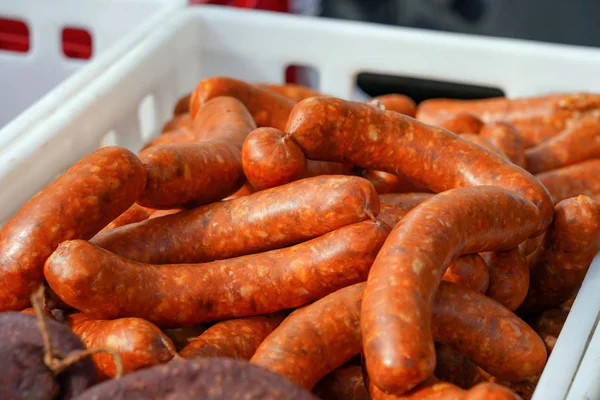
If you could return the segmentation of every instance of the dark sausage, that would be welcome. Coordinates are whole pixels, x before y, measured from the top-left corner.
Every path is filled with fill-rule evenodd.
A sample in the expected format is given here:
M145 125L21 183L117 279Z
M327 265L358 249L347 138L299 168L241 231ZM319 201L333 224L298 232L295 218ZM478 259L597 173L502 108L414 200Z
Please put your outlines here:
M364 383L362 371L360 365L347 365L338 368L326 376L317 383L313 391L320 399L335 400L370 400L369 395Z
M350 224L364 220L379 213L379 200L373 186L367 181L358 177L332 177L328 176L305 179L283 186L259 192L233 200L212 204L195 209L118 228L95 237L93 243L125 258L154 264L203 262L255 253L291 245L310 239Z
M174 116L185 113L189 113L189 105L191 94L192 93L188 93L180 98L177 102L174 108L173 113Z
M29 303L29 297L34 288L38 287L43 280L43 264L61 241L73 239L89 239L132 205L136 200L144 187L146 179L143 167L138 157L126 149L118 147L105 147L83 158L62 175L29 200L0 230L0 311L24 309Z
M399 207L407 211L407 212L411 210L423 202L432 198L435 195L431 193L389 193L379 195L380 201L385 203Z
M492 377L484 371L473 362L449 346L437 343L436 346L436 361L435 376L443 381L447 381L464 389L468 389L477 384L483 382L487 382Z
M497 301L512 311L516 310L524 300L529 288L529 283L530 275L529 266L526 259L517 248L508 251L483 253L483 257L489 268L490 274L490 282L486 295L491 298Z
M179 328L167 329L163 329L163 331L172 342L174 345L177 351L179 351L196 339L209 327L205 324L200 324Z
M512 124L505 122L496 122L486 124L482 127L478 135L486 139L502 152L511 162L525 169L526 163L525 152L521 137L516 129Z
M555 204L565 199L581 195L591 195L600 191L600 179L598 179L598 171L600 171L600 158L596 158L569 166L542 173L535 175L539 180L547 189L553 199Z

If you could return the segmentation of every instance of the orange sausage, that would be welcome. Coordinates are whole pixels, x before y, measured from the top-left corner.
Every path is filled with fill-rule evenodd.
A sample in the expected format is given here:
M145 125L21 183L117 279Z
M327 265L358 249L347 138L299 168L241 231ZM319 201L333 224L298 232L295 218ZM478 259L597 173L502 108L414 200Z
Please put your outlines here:
M157 210L150 215L149 219L152 219L161 217L177 213L183 210L181 209L168 209L164 210Z
M473 362L449 346L437 343L436 346L436 360L435 377L458 386L464 389L468 389L479 383L488 381L493 378L479 367Z
M466 392L466 391L450 383L441 381L434 377L430 377L412 390L411 391L401 395L387 394L370 382L369 389L371 400L462 400Z
M473 114L466 112L460 112L444 119L438 122L437 125L452 132L456 134L478 134L480 130L483 125L483 122Z
M490 277L489 287L486 293L487 296L497 301L512 311L516 310L524 300L529 288L530 273L528 264L526 259L516 248L508 251L484 253L483 257L489 268Z
M600 179L598 179L598 171L600 171L600 158L585 161L569 166L538 174L536 176L552 196L554 203L557 203L563 200L580 195L584 195L588 196L600 192Z
M462 399L463 400L520 400L520 397L507 388L498 384L490 382L485 382L477 385L468 391Z
M167 144L177 144L194 143L197 141L197 137L194 133L190 128L178 128L173 130L165 132L149 142L144 145L143 149L146 149L150 147Z
M479 136L486 139L497 148L512 162L520 167L525 168L526 164L525 152L522 140L517 130L512 124L505 122L495 122L486 124L482 127L479 133Z
M549 355L554 347L566 320L568 315L568 311L558 308L553 308L545 311L537 317L536 317L531 325L544 341Z
M173 113L174 116L181 115L179 114L189 113L189 105L190 101L191 93L188 93L180 98L177 102L174 108Z
M167 133L175 130L182 129L188 129L193 130L193 120L189 113L183 113L174 116L173 118L163 125L162 129L162 133Z
M223 199L223 201L237 199L237 198L246 196L251 194L255 192L255 191L249 182L245 182L240 188L240 189L231 195Z
M111 230L128 224L142 221L148 219L151 215L148 208L143 207L136 203L134 203L130 208L125 211L100 231L103 232Z
M338 368L326 376L317 383L313 391L320 399L335 400L370 400L369 394L364 384L362 370L360 365L346 365Z
M467 254L457 258L447 269L442 278L445 281L453 282L470 288L480 293L485 293L490 283L490 272L485 262L479 254Z
M307 98L311 97L324 96L321 93L307 86L298 84L287 83L282 85L272 84L257 84L258 87L267 89L276 93L295 103Z
M397 175L381 171L371 170L363 170L361 175L372 183L379 194L396 193L425 192L429 191L426 188L416 185L404 178Z
M508 160L508 157L498 148L487 139L477 134L460 134L459 136L462 138L480 146L503 158Z
M164 329L162 330L173 343L177 351L179 351L196 339L205 331L207 330L208 326L205 324L194 325L180 328Z
M387 94L374 97L369 102L369 104L379 105L383 107L383 109L395 112L409 116L414 118L416 113L416 105L414 101L409 97L405 95L399 94Z
M0 230L0 311L21 310L29 304L29 295L43 282L43 264L50 255L62 241L76 238L89 239L126 210L135 202L145 185L146 177L142 164L137 156L126 149L118 147L104 147L85 157L30 199Z
M407 211L407 212L423 202L432 198L435 194L427 193L391 193L387 194L379 194L380 201L392 205L399 207Z
M191 94L190 103L190 113L193 119L206 102L216 97L223 96L228 96L236 98L244 104L253 117L255 122L258 127L273 127L281 130L285 127L289 114L293 107L294 103L282 96L269 90L261 88L239 80L225 77L211 77L201 81Z

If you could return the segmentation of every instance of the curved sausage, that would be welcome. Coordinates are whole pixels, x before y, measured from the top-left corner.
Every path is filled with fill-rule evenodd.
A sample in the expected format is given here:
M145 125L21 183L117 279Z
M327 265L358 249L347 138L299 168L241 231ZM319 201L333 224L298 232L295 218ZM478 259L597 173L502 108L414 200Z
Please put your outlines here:
M462 400L520 400L520 397L514 393L509 389L501 385L495 383L489 382L485 382L479 384L468 390Z
M520 194L534 203L540 212L540 220L535 234L541 233L551 222L553 215L552 202L548 193L537 179L519 167L445 130L425 124L400 114L381 110L363 103L346 101L334 98L309 98L297 104L290 115L285 132L293 138L309 159L342 162L365 168L400 174L416 184L424 186L435 192L442 192L452 188L485 185L496 185Z
M278 94L266 89L235 79L224 77L211 77L201 81L191 94L190 103L190 113L193 119L206 102L216 97L224 96L228 96L236 98L242 102L248 109L258 127L273 127L279 129L283 129L287 121L289 114L294 106L293 102Z
M209 321L263 314L300 306L320 298L342 287L365 280L372 263L388 232L388 228L380 222L365 221L344 227L315 239L290 247L258 254L201 264L176 264L155 266L124 259L82 240L63 242L45 264L45 275L49 285L62 300L74 307L97 318L104 319L135 316L146 319L161 327L179 327Z
M379 197L380 201L385 203L399 207L407 211L411 210L421 203L434 197L434 194L430 193L390 193L386 194L380 194Z
M594 257L600 250L600 203L583 195L565 200L556 205L555 219L546 234L542 246L532 257L530 287L526 298L519 311L525 313L530 313L558 306L569 298L581 284Z
M519 250L524 256L528 256L537 250L541 244L543 239L544 234L540 234L542 235L528 239L519 245Z
M274 84L259 84L256 86L267 89L276 93L295 103L296 103L306 98L312 97L323 96L321 93L307 86L298 84L289 83L280 85Z
M29 304L29 295L43 282L43 264L61 241L72 239L89 239L126 210L134 203L143 189L146 179L143 167L137 156L126 149L118 147L105 147L85 157L30 199L0 230L0 311L21 310Z
M199 143L163 145L151 147L143 151L139 156L146 170L147 182L143 192L137 202L143 206L158 209L189 208L217 201L235 192L243 184L245 177L242 169L239 151L234 145L228 143L216 141L203 141Z
M145 144L142 150L152 147L160 145L171 144L179 144L194 143L197 141L197 137L191 129L187 128L177 128L177 129L166 132L160 135L149 142Z
M307 160L299 146L283 134L280 130L273 128L258 128L249 134L242 148L241 158L244 173L251 185L257 190L264 190L292 182L301 178L305 173L307 166Z
M347 365L338 368L326 376L317 383L313 391L320 399L335 400L370 400L369 394L364 384L362 370L360 365Z
M460 112L437 122L438 126L456 134L478 134L480 130L483 125L482 121L474 115L468 112Z
M401 395L397 395L385 393L371 382L369 385L369 389L371 400L462 400L466 391L450 383L441 381L434 377L430 377L412 390L411 391Z
M520 167L525 168L526 164L525 152L522 140L519 133L513 125L507 122L492 122L484 125L479 132L479 136L486 139L497 148L512 162Z
M133 223L138 222L145 220L149 218L151 214L148 208L143 207L136 203L134 203L130 208L125 211L106 226L99 232L104 232L126 225Z
M435 377L458 386L464 389L468 389L479 383L488 381L493 378L479 367L473 362L449 346L437 343L436 346L436 360Z
M179 98L179 99L176 104L173 111L173 115L175 116L181 114L190 112L189 111L189 103L190 101L191 93L189 93Z
M536 231L539 220L537 208L529 201L514 193L495 186L487 186L447 190L422 203L410 212L395 226L378 255L369 274L362 310L363 346L370 375L376 385L387 392L400 394L412 388L432 374L435 366L435 356L431 328L431 303L442 276L450 263L460 255L486 251L510 250Z
M283 375L299 385L309 389L326 374L349 360L361 350L360 308L365 286L363 282L339 290L290 314L279 327L272 332L258 348L251 362ZM472 290L450 282L443 282L435 296L433 326L436 341L452 346L473 360L485 369L519 380L542 371L546 358L545 348L542 341L530 327L511 312L492 300Z
M470 288L480 293L485 293L490 283L490 273L487 266L482 257L478 254L467 254L457 258L454 262L450 264L443 276L442 280L456 283Z
M600 116L593 116L573 121L558 135L549 140L527 150L525 154L527 161L527 169L532 173L538 173L574 164L591 158L600 157Z
M94 237L93 243L123 257L133 260L155 264L202 262L245 255L287 246L311 239L349 224L361 221L379 213L379 200L373 186L367 181L359 177L327 176L306 179L225 202L220 202L160 218L156 218L118 228Z
M127 373L171 360L176 352L173 343L162 331L153 324L141 318L124 318L112 320L97 320L81 313L77 313L66 316L65 321L66 325L80 338L87 348L102 347L110 347L119 353L123 364L123 372ZM114 378L116 373L113 355L106 353L97 353L92 356L98 372L101 379Z
M499 149L487 139L477 134L460 134L459 136L462 138L480 146L503 158L508 160L508 157Z
M273 314L234 319L219 322L213 325L179 352L180 356L187 359L202 357L211 357L215 358L226 357L249 361L262 341L281 323L285 317L285 313L280 312Z
M183 113L181 114L175 115L172 119L165 123L162 128L162 133L167 134L172 131L180 129L186 129L193 130L193 120L189 113Z
M529 266L526 259L517 248L508 251L483 253L483 257L489 268L490 280L486 295L503 305L507 308L512 311L516 310L524 300L529 288L530 273Z
M380 105L384 108L383 109L395 112L409 116L414 118L416 113L416 105L414 101L409 97L405 95L399 94L387 94L374 97L368 103L374 102Z
M589 196L600 191L600 179L598 179L598 171L600 171L600 158L596 158L569 166L542 173L535 175L539 180L547 189L553 199L555 204L565 199L581 195Z
M382 171L370 170L363 170L361 175L372 183L379 194L396 193L425 192L428 190L421 186L416 185L404 178L397 175Z

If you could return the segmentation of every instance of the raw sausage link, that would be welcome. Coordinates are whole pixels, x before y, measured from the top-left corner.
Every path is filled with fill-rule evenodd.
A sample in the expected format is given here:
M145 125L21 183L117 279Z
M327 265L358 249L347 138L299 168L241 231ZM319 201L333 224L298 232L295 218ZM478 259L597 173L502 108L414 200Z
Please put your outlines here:
M381 202L380 205L380 211L377 218L388 225L389 227L393 228L409 211L397 206Z
M143 150L152 147L160 145L171 144L178 144L195 143L197 140L197 136L193 133L191 129L187 128L179 128L174 130L166 132L144 145Z
M130 208L125 211L100 231L103 232L111 230L128 224L142 221L148 219L151 215L148 208L141 206L135 202Z
M231 200L246 196L251 194L255 192L255 191L249 182L245 182L240 188L240 189L231 195L223 199L223 201Z
M209 328L196 339L192 341L178 353L184 358L189 359L199 357L226 357L249 361L262 341L282 322L286 315L284 312L274 313L274 314L235 319L228 320L219 322Z
M533 202L539 209L540 219L535 233L539 234L550 224L553 214L552 202L548 193L535 177L510 162L479 147L443 129L427 125L398 113L383 111L362 103L346 101L334 98L310 98L297 104L290 115L286 131L301 147L308 159L342 162L365 168L401 174L414 183L430 188L433 192L441 192L453 188L484 185L495 185L518 193Z
M324 175L350 175L353 171L353 167L349 165L340 163L323 161L307 160L306 169L305 173L303 174L303 178Z
M421 203L434 197L434 194L430 193L390 193L388 194L383 194L379 195L380 201L392 205L399 207L407 211L407 212L411 210Z
M386 95L376 96L369 101L369 103L373 103L380 104L384 109L406 115L414 118L416 113L416 105L414 101L409 97L405 95L399 94L388 94Z
M404 178L397 175L382 171L370 170L363 170L361 175L372 183L379 194L396 193L425 192L428 190L421 186L416 185Z
M362 371L360 365L347 365L338 368L326 376L317 383L313 391L320 399L335 400L370 400L369 395L364 383Z
M267 89L276 93L295 103L310 97L325 96L317 91L307 86L302 85L298 84L293 84L289 83L281 85L271 84L259 84L256 86Z
M102 347L109 347L118 352L123 363L123 372L127 373L158 364L164 363L172 359L176 351L172 342L160 329L148 321L138 318L126 318L111 320L98 320L80 313L75 313L66 317L65 323L80 338L87 348ZM93 355L93 359L100 377L103 379L115 377L115 365L112 355L102 352Z
M196 115L193 122L193 130L196 135L198 140L215 140L224 141L233 145L240 149L249 133L257 128L253 118L244 104L234 97L221 96L216 97L205 103Z
M535 147L528 149L525 153L527 161L527 168L532 173L538 173L574 164L589 159L596 157L600 157L600 116L585 118L571 122L563 132L549 140Z
M45 264L45 275L48 283L58 296L68 304L95 317L104 319L133 316L144 318L162 327L179 327L209 321L263 314L300 306L320 298L342 287L365 280L374 259L388 233L388 228L380 222L366 221L341 228L316 239L283 249L204 264L177 264L154 266L124 259L81 240L63 242Z
M457 258L447 269L442 278L443 280L456 283L472 289L480 293L485 293L490 283L490 273L486 264L479 254L467 254Z
M195 209L122 227L95 237L93 243L125 258L154 264L203 262L255 253L291 245L313 238L347 225L364 220L379 213L379 200L373 186L367 181L358 177L334 177L328 176L304 179L287 185L259 192L233 200L215 203Z
M180 129L186 129L193 130L193 121L189 113L182 113L184 114L175 115L173 118L163 125L162 129L162 133L165 134Z
M486 295L503 305L507 308L512 311L516 310L524 300L529 288L530 273L528 264L526 259L517 248L509 251L484 253L483 257L489 268L490 274L490 282Z
M212 77L201 81L192 93L190 101L190 113L193 119L206 102L216 97L223 96L228 96L236 98L244 104L253 117L255 122L258 127L272 127L282 130L285 126L290 112L294 106L293 102L269 90L261 88L239 80L225 77Z
M505 122L496 122L486 124L482 127L478 135L486 139L502 152L511 162L525 169L526 163L525 152L521 137L516 129L512 124Z
M181 209L168 209L164 210L157 210L150 215L149 219L159 218L165 216L178 213L179 212L183 210Z
M547 189L551 195L555 204L565 199L581 195L591 195L600 192L600 179L598 179L598 171L600 171L600 158L597 158L579 163L566 167L538 174L536 176L539 180Z
M378 255L370 272L362 310L363 346L371 378L378 387L390 393L400 394L412 388L432 374L435 366L435 355L431 330L431 303L442 276L450 263L460 255L486 251L510 250L535 232L539 219L538 211L531 202L513 192L494 186L486 186L448 190L419 205L405 216L394 228Z
M466 391L450 383L441 381L434 377L430 377L422 383L410 391L402 395L387 394L370 382L369 389L371 400L462 400L466 392Z
M554 348L559 335L569 313L559 308L553 308L543 312L541 315L534 319L532 326L540 336L544 342L546 346L548 354L551 354Z
M446 129L456 134L478 134L483 124L481 120L472 114L467 112L460 112L442 120L437 123L439 127Z
M192 93L188 93L180 98L177 102L174 108L173 113L174 116L185 113L189 113L189 105L191 94Z
M544 234L539 235L539 236L531 238L528 239L519 245L519 249L521 253L525 256L528 256L534 252L541 245L543 238Z
M600 203L582 195L575 198L570 198L559 203L556 207L555 219L546 233L542 247L534 254L531 266L531 284L525 300L519 310L524 313L542 311L548 308L558 306L569 298L582 282L593 259L600 249Z
M462 138L480 146L489 151L503 158L504 159L508 160L508 157L499 149L487 139L477 134L460 134L459 136Z
M124 148L114 147L105 147L83 158L62 175L29 200L0 230L0 311L20 310L28 306L30 293L43 282L43 264L61 241L72 239L89 239L132 205L139 196L145 185L146 177L140 160L132 153Z
M245 177L242 169L239 150L232 144L216 141L204 141L199 143L166 145L151 147L143 151L139 156L145 166L147 177L147 182L144 190L137 201L141 205L157 209L171 209L181 207L188 208L217 201L235 192L243 184Z
M307 160L299 146L283 134L280 130L273 128L258 128L250 133L243 145L241 156L244 173L251 185L257 190L263 190L289 183L301 178L307 169Z
M477 385L470 389L461 400L521 400L521 398L509 389L501 385L495 383L489 382L485 382Z
M479 383L488 381L493 378L479 367L473 362L449 346L437 343L436 346L436 360L435 377L458 386L464 389L468 389Z

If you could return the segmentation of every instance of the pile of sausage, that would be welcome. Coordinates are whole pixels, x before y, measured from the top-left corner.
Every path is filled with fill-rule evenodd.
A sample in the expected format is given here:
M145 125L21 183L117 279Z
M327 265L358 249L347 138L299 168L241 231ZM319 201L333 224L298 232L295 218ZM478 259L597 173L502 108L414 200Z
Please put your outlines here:
M386 95L361 103L326 96L304 86L252 84L222 76L202 80L190 95L181 99L162 133L137 155L121 147L104 147L87 156L28 201L0 230L0 331L5 331L2 386L7 398L141 399L145 398L352 399L509 399L530 398L593 257L600 251L600 95L583 93L520 99L457 100L431 99L417 106L405 95ZM46 286L45 311L31 316L30 297L42 285ZM78 357L84 349L111 349Z

